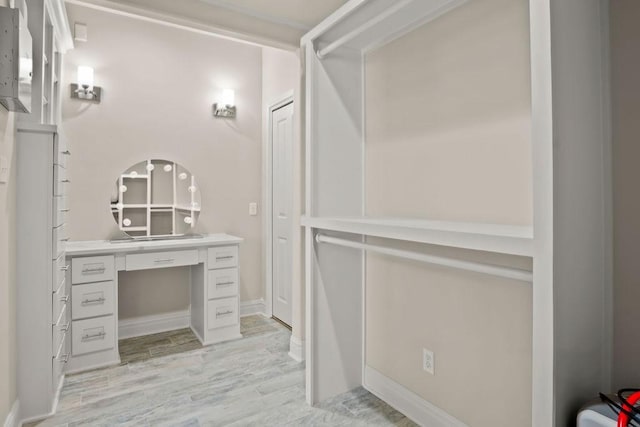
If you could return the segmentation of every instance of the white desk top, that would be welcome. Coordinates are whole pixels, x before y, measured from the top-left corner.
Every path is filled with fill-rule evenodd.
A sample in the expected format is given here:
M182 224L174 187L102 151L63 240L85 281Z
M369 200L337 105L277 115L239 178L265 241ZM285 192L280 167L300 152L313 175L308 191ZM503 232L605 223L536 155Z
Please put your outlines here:
M104 240L100 241L71 241L66 244L66 256L75 256L105 254L128 253L142 251L149 251L169 249L177 249L239 244L245 239L225 234L209 234L201 237L159 240L149 241L108 241Z

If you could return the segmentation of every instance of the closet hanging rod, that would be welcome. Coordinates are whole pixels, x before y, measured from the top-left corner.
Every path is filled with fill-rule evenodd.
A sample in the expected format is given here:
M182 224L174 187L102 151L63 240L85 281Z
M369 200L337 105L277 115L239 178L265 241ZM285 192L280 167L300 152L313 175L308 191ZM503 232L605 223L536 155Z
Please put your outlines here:
M360 26L334 41L324 48L316 50L316 55L321 60L335 50L357 37L363 33L386 19L396 13L414 0L403 0L397 2L395 5L386 10L382 13L369 20Z
M349 240L327 236L318 233L316 236L316 242L336 245L351 248L365 250L391 256L402 258L463 270L481 273L506 278L532 283L533 279L532 272L520 269L460 260L438 256L427 255L420 253L402 250L364 243L356 242Z

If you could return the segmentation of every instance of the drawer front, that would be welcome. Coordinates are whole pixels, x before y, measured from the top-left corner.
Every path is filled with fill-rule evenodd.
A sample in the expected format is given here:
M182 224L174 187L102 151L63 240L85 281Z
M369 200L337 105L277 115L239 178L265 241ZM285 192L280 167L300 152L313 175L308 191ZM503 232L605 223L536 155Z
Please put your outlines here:
M66 313L62 313L62 315L58 323L52 326L52 353L53 357L56 357L64 340L65 336L70 328L70 324ZM66 307L64 309L66 312Z
M79 284L97 282L110 281L114 279L115 273L115 261L114 256L99 256L97 257L75 258L72 259L72 285Z
M212 299L237 296L238 292L238 268L230 268L224 269L210 270L208 274L208 299Z
M76 320L107 315L114 314L115 302L115 284L113 281L87 284L72 286L72 319Z
M53 217L54 221L53 226L57 227L66 223L67 218L67 214L69 210L66 206L66 196L53 196Z
M69 298L67 292L67 287L64 282L59 285L58 289L52 294L52 324L54 325L58 323L62 313L67 305Z
M174 251L150 253L126 255L126 270L131 271L172 267L194 265L198 264L198 250L185 250L183 251Z
M208 269L214 269L237 267L238 265L238 246L226 246L222 247L216 247L208 249Z
M66 264L66 260L64 254L61 254L53 263L53 287L52 291L55 292L58 287L62 284L65 279L67 271L69 267Z
M207 323L208 325L208 329L212 329L234 325L239 323L238 302L237 296L232 298L228 298L208 301L207 309L208 319Z
M115 333L114 318L112 314L111 316L82 320L74 320L72 323L72 352L74 356L100 351L111 349L115 346L116 337Z
M54 146L54 164L60 166L64 168L68 168L68 162L71 154L69 150L68 150L64 141L59 138L58 137Z
M64 224L57 227L53 228L52 232L53 234L52 246L54 259L58 259L58 258L64 251L66 242L68 241L66 225Z

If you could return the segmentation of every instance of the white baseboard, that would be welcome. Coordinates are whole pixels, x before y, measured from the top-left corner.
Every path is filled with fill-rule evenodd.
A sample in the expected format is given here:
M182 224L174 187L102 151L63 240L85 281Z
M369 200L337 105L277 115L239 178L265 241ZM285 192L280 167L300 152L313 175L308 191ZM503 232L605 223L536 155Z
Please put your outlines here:
M430 403L419 396L371 367L367 366L365 368L363 386L370 392L386 402L393 407L418 424L423 426L436 427L469 427L441 409Z
M303 362L305 359L305 346L304 341L292 335L290 339L290 345L289 356L293 359L298 362Z
M246 316L260 314L264 315L266 310L265 299L260 299L258 300L244 301L240 303L240 317L244 317Z
M20 403L18 399L16 399L12 406L12 407L6 418L4 422L4 427L18 427L21 425L20 420Z
M174 312L121 320L118 323L118 329L119 339L129 338L176 330L190 327L190 312L187 310Z

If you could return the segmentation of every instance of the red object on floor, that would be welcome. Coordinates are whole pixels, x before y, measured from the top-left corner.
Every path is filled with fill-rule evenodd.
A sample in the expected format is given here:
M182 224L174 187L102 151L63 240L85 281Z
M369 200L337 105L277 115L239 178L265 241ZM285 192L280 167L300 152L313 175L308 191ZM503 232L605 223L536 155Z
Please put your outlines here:
M631 412L633 409L629 405L634 406L640 399L640 391L634 393L628 398L626 403L623 403L623 407L627 412ZM626 413L621 411L618 420L617 427L628 427L629 423L629 417Z

